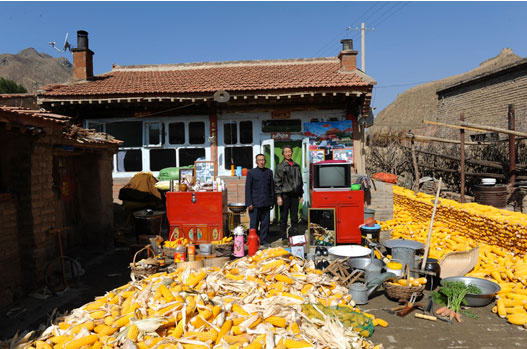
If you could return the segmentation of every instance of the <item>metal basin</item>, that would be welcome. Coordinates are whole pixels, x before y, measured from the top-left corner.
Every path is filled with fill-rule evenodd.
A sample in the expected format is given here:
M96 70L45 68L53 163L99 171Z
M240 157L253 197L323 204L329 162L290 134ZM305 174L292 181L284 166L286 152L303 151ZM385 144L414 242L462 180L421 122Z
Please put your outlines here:
M441 280L441 285L444 285L445 282L460 281L467 285L472 284L476 286L481 289L482 293L480 294L472 294L470 293L465 296L466 301L468 306L472 307L476 307L485 306L492 302L494 297L501 289L499 285L491 281L485 279L473 277L463 277L459 276L457 277L448 277Z
M352 268L356 269L365 270L366 266L368 266L371 262L371 258L369 257L358 257L354 258L349 258L348 263ZM385 264L380 260L376 259L373 260L374 265L378 265L379 267L384 268Z
M227 205L229 209L230 210L234 213L241 213L245 212L246 208L246 207L245 203L228 203L228 205Z
M423 249L426 246L420 242L414 240L400 239L393 239L382 242L384 243L382 244L387 248L391 249L396 248L407 248L417 250Z

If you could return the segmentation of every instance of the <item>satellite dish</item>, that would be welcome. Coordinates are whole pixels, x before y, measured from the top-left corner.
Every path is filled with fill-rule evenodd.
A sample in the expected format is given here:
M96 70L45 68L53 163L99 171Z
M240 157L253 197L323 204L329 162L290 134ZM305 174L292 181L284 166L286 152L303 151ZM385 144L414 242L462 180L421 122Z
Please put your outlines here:
M229 101L230 97L229 93L227 91L221 90L219 90L215 92L213 97L216 102L220 103L224 103L228 101Z
M49 42L49 46L50 45L56 50L61 53L67 51L65 50L70 50L71 52L71 44L69 44L68 39L68 37L69 33L66 33L66 34L62 50L56 47L56 42Z

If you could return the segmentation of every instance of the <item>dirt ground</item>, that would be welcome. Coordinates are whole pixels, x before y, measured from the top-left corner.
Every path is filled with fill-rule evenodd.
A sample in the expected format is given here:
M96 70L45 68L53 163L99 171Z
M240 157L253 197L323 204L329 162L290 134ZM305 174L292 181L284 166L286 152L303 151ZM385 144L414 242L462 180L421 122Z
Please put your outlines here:
M448 323L440 321L434 322L415 318L413 312L403 318L386 313L382 308L392 308L398 304L387 299L380 290L372 295L369 303L359 307L389 322L388 328L377 327L371 339L376 344L382 343L387 348L516 348L527 347L527 331L520 327L511 325L491 312L491 305L481 308L472 308L473 312L480 317L476 320L464 317L462 323ZM60 295L41 300L29 296L10 306L0 310L0 339L10 338L18 331L38 329L40 324L49 324L49 317L55 308L60 312L67 312L88 302L114 288L129 282L129 271L128 266L131 256L129 249L124 247L104 251L92 250L78 250L74 256L79 258L87 272L79 281L71 284L69 290ZM279 238L277 226L271 226L271 241ZM18 309L26 309L17 316L7 317L7 312Z

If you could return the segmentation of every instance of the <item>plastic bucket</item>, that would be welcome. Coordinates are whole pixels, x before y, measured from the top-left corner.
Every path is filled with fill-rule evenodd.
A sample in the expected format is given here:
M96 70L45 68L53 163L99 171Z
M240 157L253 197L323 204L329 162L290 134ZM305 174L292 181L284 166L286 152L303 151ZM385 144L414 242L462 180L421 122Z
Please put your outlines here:
M365 220L370 217L375 218L375 209L368 208L364 208L364 220Z

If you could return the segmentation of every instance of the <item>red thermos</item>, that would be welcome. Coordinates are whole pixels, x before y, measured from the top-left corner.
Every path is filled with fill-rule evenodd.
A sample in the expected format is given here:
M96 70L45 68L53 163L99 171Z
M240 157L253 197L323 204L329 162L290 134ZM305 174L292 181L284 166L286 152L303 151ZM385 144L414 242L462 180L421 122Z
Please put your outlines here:
M256 229L250 229L249 234L247 239L248 249L248 256L253 256L258 250L260 243L260 239L256 232Z

